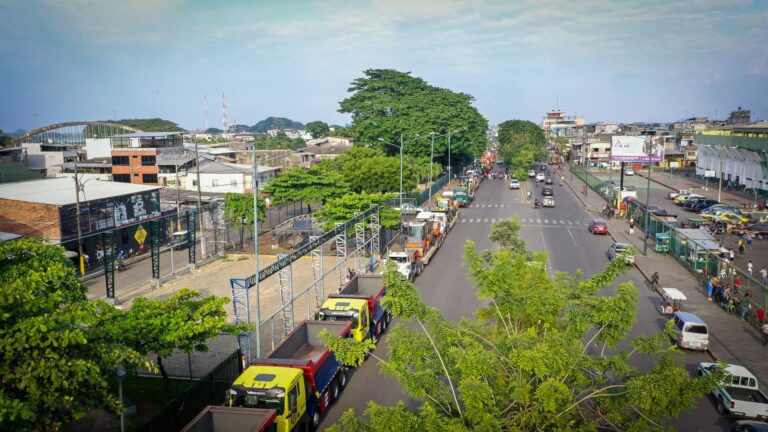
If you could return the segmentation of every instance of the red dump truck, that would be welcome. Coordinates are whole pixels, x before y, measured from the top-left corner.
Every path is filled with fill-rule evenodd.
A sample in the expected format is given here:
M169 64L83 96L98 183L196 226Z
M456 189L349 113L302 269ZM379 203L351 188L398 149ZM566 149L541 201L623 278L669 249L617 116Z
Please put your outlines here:
M359 341L370 338L376 342L391 320L390 315L381 307L381 300L386 293L383 275L355 275L342 289L338 294L331 294L314 316L317 320L330 321L348 321L352 323L351 333L354 338Z
M325 347L319 335L321 331L326 330L332 334L349 338L352 323L308 320L298 325L267 357L254 361L235 381L230 388L227 405L234 407L273 409L279 412L274 420L277 432L300 431L314 429L319 425L322 415L339 396L347 381L346 368L337 361L334 354Z
M208 406L202 411L188 424L183 428L181 432L277 432L277 427L275 420L277 416L277 411L273 409L246 408L215 406Z

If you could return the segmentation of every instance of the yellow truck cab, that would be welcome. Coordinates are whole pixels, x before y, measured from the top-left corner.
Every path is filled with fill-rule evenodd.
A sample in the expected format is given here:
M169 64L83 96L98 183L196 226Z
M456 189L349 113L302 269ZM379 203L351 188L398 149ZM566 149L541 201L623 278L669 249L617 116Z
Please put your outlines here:
M351 336L358 341L362 341L370 336L370 317L368 311L368 302L364 299L330 298L325 301L316 315L316 320L331 321L348 321L352 323Z
M296 368L258 365L247 368L235 381L230 389L229 406L238 406L248 408L274 409L278 412L275 421L277 432L292 431L302 418L302 414L306 412L306 390L302 370Z
M321 321L347 321L352 323L351 335L355 340L362 341L369 338L376 342L387 327L391 316L381 307L381 299L387 294L383 275L368 275L356 275L337 294L331 294L316 313L315 319Z

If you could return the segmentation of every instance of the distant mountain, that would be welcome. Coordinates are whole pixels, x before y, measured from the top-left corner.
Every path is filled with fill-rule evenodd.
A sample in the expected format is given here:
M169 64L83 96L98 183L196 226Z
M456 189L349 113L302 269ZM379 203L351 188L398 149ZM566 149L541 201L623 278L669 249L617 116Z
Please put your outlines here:
M215 128L212 127L207 129L206 128L205 132L211 134L220 134L224 131L221 129Z
M286 118L276 117L268 117L268 118L257 123L250 128L250 132L255 132L266 133L268 130L275 129L283 130L288 129L304 129L304 124Z

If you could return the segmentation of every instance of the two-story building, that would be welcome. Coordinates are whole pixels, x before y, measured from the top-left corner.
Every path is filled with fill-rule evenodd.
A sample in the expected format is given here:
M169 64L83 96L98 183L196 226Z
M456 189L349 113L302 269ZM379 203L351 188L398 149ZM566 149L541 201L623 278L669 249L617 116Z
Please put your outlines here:
M110 136L113 181L122 183L145 184L155 185L159 184L159 172L157 161L159 154L165 149L176 149L183 148L182 132L140 132Z

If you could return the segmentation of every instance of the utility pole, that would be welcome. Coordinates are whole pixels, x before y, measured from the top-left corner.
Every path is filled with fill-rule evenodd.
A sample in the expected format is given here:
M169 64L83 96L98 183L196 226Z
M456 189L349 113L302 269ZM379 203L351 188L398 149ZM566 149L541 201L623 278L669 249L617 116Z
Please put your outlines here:
M650 231L650 213L649 209L650 189L651 165L651 161L653 145L653 139L651 136L648 148L648 166L647 181L645 211L645 231L643 234L644 239L643 242L643 255L646 256L647 254L647 244Z
M448 136L448 181L450 182L452 179L451 173L452 169L451 162L451 132L449 129Z
M718 202L722 202L721 197L722 187L723 171L722 173L723 168L722 153L722 147L718 147L719 153L719 169L718 176L719 174L718 195Z
M177 231L181 231L180 216L180 197L179 170L179 165L177 164L176 163L175 168L176 185L177 193L176 201L177 213L177 225L176 229Z
M432 205L433 183L433 169L434 147L434 131L431 134L431 146L430 167L429 190L429 206L430 212L432 209Z
M400 208L402 212L403 206L403 163L404 151L403 136L401 133L400 138Z
M260 269L258 235L258 164L256 146L256 142L254 139L253 146L253 160L252 187L254 214L254 235L253 233L254 241L255 269L255 288L256 292L255 301L255 310L256 358L260 358L260 312L259 273ZM250 308L248 308L248 321L250 324ZM253 360L248 352L248 361Z
M207 256L206 253L204 233L203 230L202 210L201 187L199 167L200 163L198 145L195 136L194 141L195 150L196 168L197 198L197 220L199 228L200 235L199 235L201 247L201 252L204 260ZM194 229L197 227L188 227L188 229Z
M85 274L85 262L83 254L82 234L81 229L81 212L79 194L80 196L81 186L78 180L77 164L76 161L74 165L75 169L74 178L76 189L76 221L78 241L78 252L79 268L82 276Z

